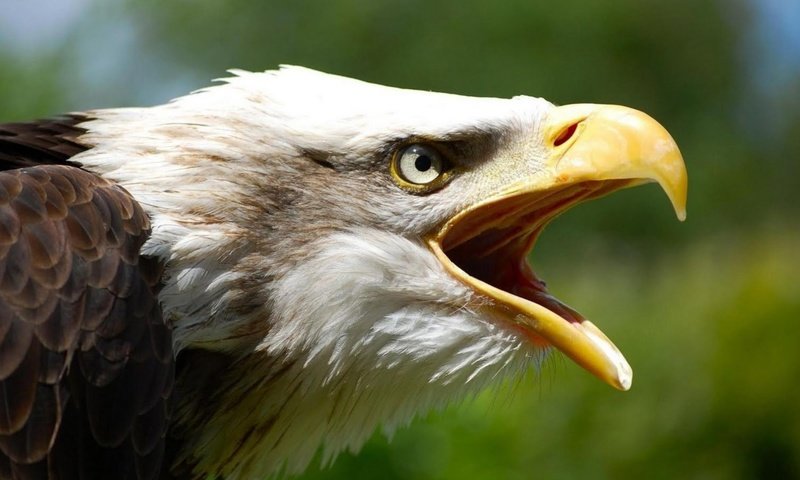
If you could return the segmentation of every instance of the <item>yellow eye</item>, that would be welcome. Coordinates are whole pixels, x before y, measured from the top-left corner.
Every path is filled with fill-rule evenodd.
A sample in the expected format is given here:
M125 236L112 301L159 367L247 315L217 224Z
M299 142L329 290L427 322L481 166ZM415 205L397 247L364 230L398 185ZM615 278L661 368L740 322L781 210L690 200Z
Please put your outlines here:
M422 144L412 144L401 150L395 158L394 170L401 180L414 185L428 185L440 178L445 174L446 166L441 154L435 148Z

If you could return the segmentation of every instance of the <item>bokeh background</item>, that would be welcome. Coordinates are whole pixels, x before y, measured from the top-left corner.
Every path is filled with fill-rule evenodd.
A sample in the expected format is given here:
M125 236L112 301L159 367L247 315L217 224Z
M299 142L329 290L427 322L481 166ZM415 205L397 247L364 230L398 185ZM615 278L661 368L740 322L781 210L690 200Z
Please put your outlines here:
M600 325L625 352L636 373L632 391L616 393L558 355L528 378L420 419L388 440L379 432L359 455L343 454L330 468L313 467L303 479L539 479L800 478L800 135L800 2L793 0L621 0L611 3L585 0L509 1L364 0L271 2L254 0L0 0L0 121L23 120L87 108L155 104L207 85L230 67L265 70L287 62L395 86L489 96L535 95L560 103L588 102L625 104L650 113L670 130L683 151L690 173L689 218L683 225L676 221L665 196L654 185L625 191L576 209L556 221L544 235L531 260L554 292Z

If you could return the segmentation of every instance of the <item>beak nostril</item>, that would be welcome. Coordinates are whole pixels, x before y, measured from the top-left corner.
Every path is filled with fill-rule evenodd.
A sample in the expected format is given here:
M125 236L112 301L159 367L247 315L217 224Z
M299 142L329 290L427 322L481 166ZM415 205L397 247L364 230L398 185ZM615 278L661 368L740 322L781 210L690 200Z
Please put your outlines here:
M563 144L569 140L574 134L577 128L578 123L574 123L569 126L565 129L561 131L554 141L554 146L557 147Z

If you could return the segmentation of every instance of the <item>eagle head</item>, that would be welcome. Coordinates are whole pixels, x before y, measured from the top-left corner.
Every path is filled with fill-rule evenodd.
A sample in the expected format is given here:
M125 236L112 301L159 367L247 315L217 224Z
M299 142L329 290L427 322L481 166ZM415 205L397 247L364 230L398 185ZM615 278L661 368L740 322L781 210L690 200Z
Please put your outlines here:
M296 67L259 73L237 71L221 84L156 107L94 111L81 140L94 147L75 158L87 168L119 182L141 203L152 219L152 234L141 252L167 262L160 300L174 331L179 368L176 388L183 390L174 414L184 443L178 461L197 473L221 474L227 478L251 478L280 471L301 472L321 447L325 462L344 449L357 450L379 425L389 432L426 410L439 407L508 376L519 375L540 363L548 350L557 349L603 381L625 391L631 386L632 371L620 352L595 325L551 295L525 260L547 222L573 205L630 186L656 181L664 188L680 218L684 217L687 179L682 157L668 132L649 116L626 107L583 104L558 107L543 99L521 96L509 99L477 98L385 87Z

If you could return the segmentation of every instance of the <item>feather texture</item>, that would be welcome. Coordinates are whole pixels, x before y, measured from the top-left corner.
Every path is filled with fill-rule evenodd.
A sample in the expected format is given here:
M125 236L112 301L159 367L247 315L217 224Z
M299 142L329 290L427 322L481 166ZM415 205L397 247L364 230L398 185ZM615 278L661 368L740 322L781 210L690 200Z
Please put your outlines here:
M79 166L77 163L69 159L87 148L76 140L85 130L76 126L87 118L80 115L69 115L59 118L32 122L0 124L0 169L5 170L47 164L67 164Z
M169 332L154 296L158 278L141 271L138 251L149 233L149 219L124 189L89 173L69 165L43 165L0 172L0 244L5 247L0 258L0 455L0 478L87 478L156 478L160 469L169 416L167 401L170 395L173 361ZM24 147L39 152L48 144L26 141ZM74 144L55 142L49 146L70 152ZM59 149L54 156L65 155Z

